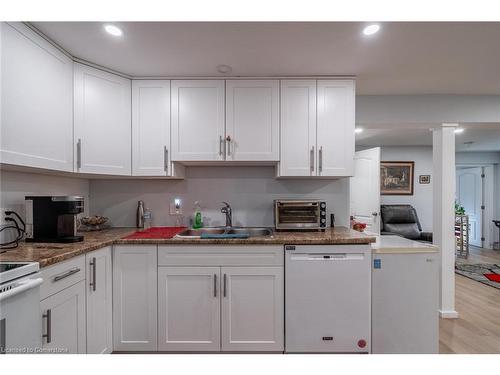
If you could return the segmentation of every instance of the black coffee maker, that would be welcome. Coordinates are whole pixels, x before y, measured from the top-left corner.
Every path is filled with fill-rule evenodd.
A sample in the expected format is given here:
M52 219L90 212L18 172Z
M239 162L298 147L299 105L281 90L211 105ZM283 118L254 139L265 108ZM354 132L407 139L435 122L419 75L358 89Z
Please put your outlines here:
M83 212L84 206L84 202L83 197L77 196L25 196L26 220L26 236L25 238L27 242L58 242L67 243L83 241L83 235L77 235L78 214Z

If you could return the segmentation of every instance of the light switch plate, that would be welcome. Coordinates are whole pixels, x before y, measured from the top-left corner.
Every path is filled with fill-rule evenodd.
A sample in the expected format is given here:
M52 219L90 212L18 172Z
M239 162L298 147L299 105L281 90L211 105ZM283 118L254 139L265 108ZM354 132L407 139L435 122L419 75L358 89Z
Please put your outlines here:
M182 215L183 213L182 206L183 202L181 198L179 197L174 197L170 199L170 215Z

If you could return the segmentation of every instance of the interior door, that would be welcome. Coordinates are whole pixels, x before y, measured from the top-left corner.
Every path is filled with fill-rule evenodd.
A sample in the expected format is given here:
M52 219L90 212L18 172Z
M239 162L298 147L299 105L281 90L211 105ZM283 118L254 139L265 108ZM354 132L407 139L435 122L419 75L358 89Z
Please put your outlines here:
M159 267L158 271L159 335L159 342L158 349L164 351L220 351L220 267Z
M380 151L380 147L359 151L355 153L354 162L354 176L350 178L350 212L356 221L367 224L366 231L373 233L380 234Z
M456 201L465 208L465 212L469 217L470 230L469 237L469 243L475 246L482 247L482 243L481 239L482 235L482 197L483 193L482 180L482 167L474 167L470 168L458 169L456 173Z

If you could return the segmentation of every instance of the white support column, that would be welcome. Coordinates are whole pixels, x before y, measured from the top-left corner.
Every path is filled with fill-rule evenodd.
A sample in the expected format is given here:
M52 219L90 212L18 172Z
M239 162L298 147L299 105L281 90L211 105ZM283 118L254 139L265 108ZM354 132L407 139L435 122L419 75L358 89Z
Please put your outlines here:
M440 316L444 318L458 318L458 314L455 308L455 275L454 271L455 263L454 210L456 175L455 158L455 136L454 131L459 124L442 124L441 127L434 129L433 134L433 200L434 204L433 217L433 241L440 249L441 258L440 279L441 283L440 296Z

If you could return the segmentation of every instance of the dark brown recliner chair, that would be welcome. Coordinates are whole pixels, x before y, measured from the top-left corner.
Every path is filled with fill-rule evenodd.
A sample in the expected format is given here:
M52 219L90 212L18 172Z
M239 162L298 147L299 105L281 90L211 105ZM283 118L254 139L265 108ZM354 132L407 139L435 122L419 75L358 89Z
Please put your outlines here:
M432 233L428 232L423 232L415 209L410 205L381 205L381 216L382 222L381 235L398 235L405 238L418 241L427 242L432 242Z

